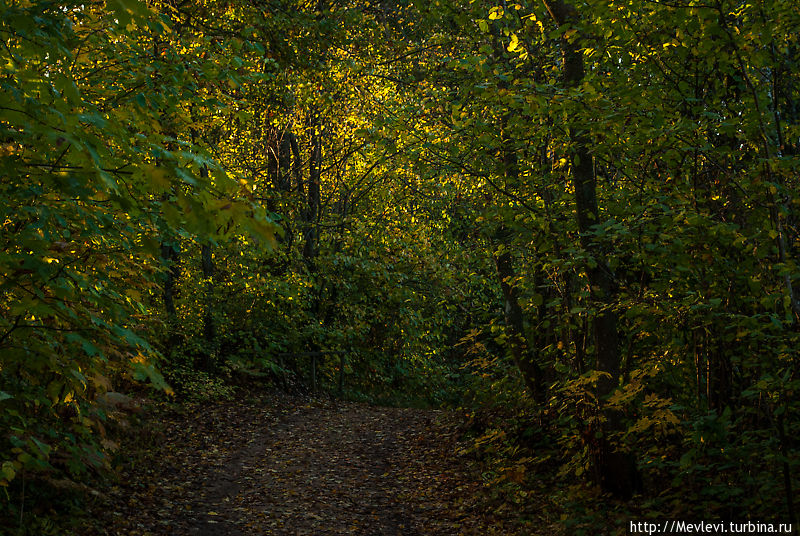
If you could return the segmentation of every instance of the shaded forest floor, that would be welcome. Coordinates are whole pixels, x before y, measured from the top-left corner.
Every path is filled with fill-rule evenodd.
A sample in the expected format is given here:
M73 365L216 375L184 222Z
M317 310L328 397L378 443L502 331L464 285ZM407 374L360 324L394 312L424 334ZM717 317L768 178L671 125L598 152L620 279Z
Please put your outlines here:
M226 403L194 405L177 410L148 412L142 427L128 433L135 440L130 453L121 453L119 463L124 463L119 483L90 506L91 526L79 528L81 535L169 535L228 536L269 534L284 535L329 535L348 534L381 535L531 534L536 531L515 522L513 512L490 502L481 479L465 460L453 455L458 434L446 411L378 407L348 402L292 397L280 393Z

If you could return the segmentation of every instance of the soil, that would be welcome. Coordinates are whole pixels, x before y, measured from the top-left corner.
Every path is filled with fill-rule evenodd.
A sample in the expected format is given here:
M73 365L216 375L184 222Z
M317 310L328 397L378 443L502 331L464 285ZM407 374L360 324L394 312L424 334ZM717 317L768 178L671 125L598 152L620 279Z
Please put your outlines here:
M134 445L120 455L120 481L90 507L92 518L80 534L134 536L161 535L180 536L299 535L510 535L521 533L512 516L494 512L487 499L485 485L465 460L454 455L457 433L446 411L379 407L364 404L273 394L227 403L190 405L179 411L151 410L144 418L145 422L130 431Z

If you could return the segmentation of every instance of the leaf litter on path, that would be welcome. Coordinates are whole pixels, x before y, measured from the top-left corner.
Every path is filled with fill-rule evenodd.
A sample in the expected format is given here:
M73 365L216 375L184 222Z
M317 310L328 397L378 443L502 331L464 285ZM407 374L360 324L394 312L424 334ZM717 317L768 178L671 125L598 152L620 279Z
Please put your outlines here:
M279 394L266 396L257 401L195 405L182 412L160 412L162 430L150 440L146 456L138 455L122 472L119 484L91 509L95 521L81 534L134 536L348 535L510 535L520 531L511 518L504 518L486 506L483 483L453 453L456 433L446 423L445 411L379 407L356 403L292 397Z

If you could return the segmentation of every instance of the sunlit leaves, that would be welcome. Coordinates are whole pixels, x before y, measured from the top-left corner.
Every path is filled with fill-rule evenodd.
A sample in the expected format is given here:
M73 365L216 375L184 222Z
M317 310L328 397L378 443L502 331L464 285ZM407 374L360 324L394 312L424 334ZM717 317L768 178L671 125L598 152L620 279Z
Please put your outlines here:
M136 377L168 389L154 367L157 354L147 339L156 332L142 321L151 315L149 304L160 283L157 242L165 224L174 234L214 236L246 232L268 250L281 232L265 209L242 192L236 172L224 169L210 153L192 139L190 129L210 129L222 122L234 103L230 93L248 76L245 62L238 57L212 56L184 45L179 50L199 52L192 60L184 62L167 43L171 21L138 0L112 0L105 9L93 4L57 11L47 4L2 7L4 42L0 130L4 139L0 155L3 235L0 268L3 297L0 301L0 372L4 384L5 424L17 414L23 420L19 433L32 438L12 458L29 468L45 462L51 454L36 442L47 432L64 460L92 443L92 432L80 418L55 424L68 406L83 412L95 394L86 377ZM69 460L66 468L76 475L87 468L81 457ZM210 121L197 122L198 109L208 110ZM4 465L4 486L17 474ZM223 73L232 86L219 86L217 77ZM10 455L6 444L0 444L3 457ZM218 199L227 199L227 206L219 206ZM147 356L146 363L134 356Z

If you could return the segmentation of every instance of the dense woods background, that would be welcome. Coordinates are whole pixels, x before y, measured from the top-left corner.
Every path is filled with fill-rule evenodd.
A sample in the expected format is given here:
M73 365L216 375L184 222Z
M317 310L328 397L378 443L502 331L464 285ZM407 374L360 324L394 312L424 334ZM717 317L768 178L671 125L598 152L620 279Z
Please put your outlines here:
M0 6L0 475L2 517L13 520L60 485L94 481L113 470L119 446L110 430L108 393L136 391L135 382L150 382L153 398L200 399L237 396L234 386L244 378L381 403L461 407L465 433L489 483L522 512L532 489L542 489L574 534L626 507L643 516L796 521L800 426L799 365L800 139L800 4L790 0L604 0L511 2L282 0L65 2L6 0Z

